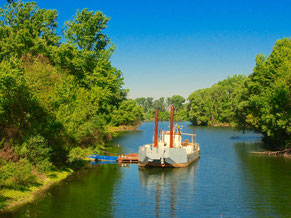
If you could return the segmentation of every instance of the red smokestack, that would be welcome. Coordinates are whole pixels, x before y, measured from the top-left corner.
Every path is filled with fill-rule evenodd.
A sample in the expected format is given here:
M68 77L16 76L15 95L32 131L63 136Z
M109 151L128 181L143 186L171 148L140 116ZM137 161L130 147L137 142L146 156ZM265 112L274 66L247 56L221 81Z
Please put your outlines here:
M159 113L158 109L156 109L155 114L155 128L154 143L154 147L158 147L158 111Z
M174 110L174 106L171 106L170 122L170 148L173 148L173 122Z

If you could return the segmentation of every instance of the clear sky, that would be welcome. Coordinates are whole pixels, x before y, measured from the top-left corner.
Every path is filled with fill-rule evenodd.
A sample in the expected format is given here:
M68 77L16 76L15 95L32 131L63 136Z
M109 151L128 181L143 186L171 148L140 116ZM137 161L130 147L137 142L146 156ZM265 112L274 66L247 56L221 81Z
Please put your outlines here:
M255 56L260 53L269 54L276 40L285 37L291 37L291 0L277 1L260 0L244 1L230 0L232 1L186 0L101 0L38 0L37 2L40 8L55 9L59 12L59 22L60 26L74 15L77 9L86 8L101 11L111 18L107 32L117 49L112 58L112 64L123 72L125 79L125 87L130 89L129 97L133 98L151 96L155 98L171 96L177 94L187 97L192 92L197 89L209 87L213 84L234 74L250 74L255 64ZM0 5L3 5L3 0L0 0Z

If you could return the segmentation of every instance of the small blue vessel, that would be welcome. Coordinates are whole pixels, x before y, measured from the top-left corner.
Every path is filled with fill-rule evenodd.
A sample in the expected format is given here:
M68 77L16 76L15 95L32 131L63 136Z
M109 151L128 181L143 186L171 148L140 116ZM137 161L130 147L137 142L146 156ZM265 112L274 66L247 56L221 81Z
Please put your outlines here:
M94 161L117 161L118 157L119 156L104 156L96 154L94 154L88 157L96 160Z

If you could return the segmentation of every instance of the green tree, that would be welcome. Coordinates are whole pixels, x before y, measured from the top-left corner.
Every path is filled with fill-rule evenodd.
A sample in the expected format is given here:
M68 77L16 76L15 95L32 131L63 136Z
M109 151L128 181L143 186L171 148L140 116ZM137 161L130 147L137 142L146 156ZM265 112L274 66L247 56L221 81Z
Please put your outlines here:
M6 5L6 8L0 8L0 17L2 18L0 21L0 60L6 59L7 61L11 57L17 57L19 58L24 54L29 52L35 55L38 54L43 54L49 58L54 46L58 45L60 38L55 32L57 25L56 18L57 20L57 10L52 10L40 9L35 2L27 2L25 3L20 1L18 2L14 2Z
M166 104L165 99L166 98L162 97L156 100L154 100L153 104L153 108L156 109L160 109L158 110L164 112L166 109Z
M283 39L277 41L271 54L267 57L263 55L257 55L256 60L256 65L252 74L250 74L246 84L245 85L239 101L239 105L237 110L236 117L240 128L244 130L254 130L263 134L265 139L269 141L275 142L279 144L284 142L286 146L290 146L291 140L291 58L291 39Z
M174 95L170 98L167 98L167 103L169 107L172 105L174 106L176 111L178 111L184 108L183 104L185 103L185 98L179 95Z
M135 101L133 100L127 100L122 102L119 108L113 111L112 119L111 123L115 126L126 125L135 125L139 124L139 122L143 120L143 110L141 106L137 106Z
M107 26L107 24L110 19L104 15L99 10L98 12L88 11L88 9L84 9L81 11L77 10L76 16L73 16L73 19L66 22L65 21L64 36L68 43L75 45L77 45L80 50L94 51L97 54L100 50L104 50L106 46L110 43L110 39L103 31Z

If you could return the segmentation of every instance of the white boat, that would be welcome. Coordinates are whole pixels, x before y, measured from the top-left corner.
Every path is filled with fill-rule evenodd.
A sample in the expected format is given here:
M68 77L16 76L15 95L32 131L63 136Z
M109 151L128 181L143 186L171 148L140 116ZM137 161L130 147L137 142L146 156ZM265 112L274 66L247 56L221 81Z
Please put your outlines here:
M159 137L158 134L158 110L156 110L155 128L154 143L152 144L147 144L139 147L138 160L138 165L141 167L185 167L187 166L200 157L200 149L199 144L195 142L196 134L182 133L179 126L173 126L174 107L172 105L171 110L170 131L159 131ZM182 141L182 136L185 135L191 136L192 140L191 142L188 140Z

